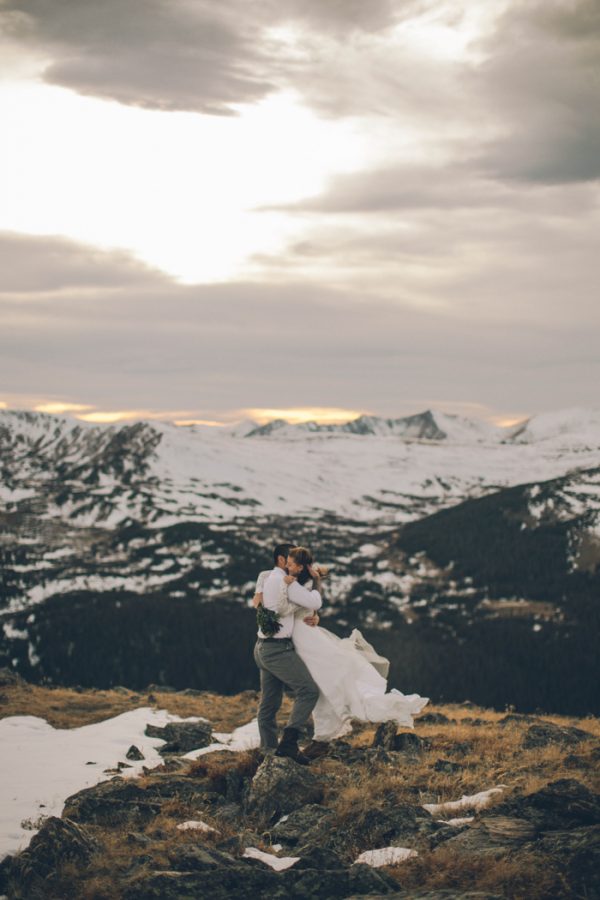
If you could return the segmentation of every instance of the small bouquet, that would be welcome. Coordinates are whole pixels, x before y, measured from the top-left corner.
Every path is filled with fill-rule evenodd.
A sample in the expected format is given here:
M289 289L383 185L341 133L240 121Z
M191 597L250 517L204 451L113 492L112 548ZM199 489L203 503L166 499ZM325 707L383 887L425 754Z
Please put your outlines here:
M278 633L282 626L277 613L266 608L262 604L258 606L256 616L257 624L263 635L267 637L271 637Z

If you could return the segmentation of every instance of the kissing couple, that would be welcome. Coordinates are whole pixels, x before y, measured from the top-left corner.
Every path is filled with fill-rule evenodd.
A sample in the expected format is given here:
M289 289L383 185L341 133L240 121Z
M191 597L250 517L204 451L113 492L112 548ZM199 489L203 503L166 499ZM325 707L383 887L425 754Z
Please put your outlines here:
M393 720L399 725L414 728L413 718L430 700L417 694L405 695L394 689L387 692L388 660L378 654L356 628L344 639L319 626L318 612L322 605L321 584L328 571L314 563L312 553L305 547L282 543L273 548L274 569L259 573L253 604L257 608L259 628L253 656L260 672L261 695L258 713L258 723L262 752L291 758L305 765L327 752L329 741L350 733L353 719L374 723ZM278 741L276 715L281 705L285 686L294 692L293 708L282 736ZM302 751L298 745L299 737L306 729L312 714L315 736Z

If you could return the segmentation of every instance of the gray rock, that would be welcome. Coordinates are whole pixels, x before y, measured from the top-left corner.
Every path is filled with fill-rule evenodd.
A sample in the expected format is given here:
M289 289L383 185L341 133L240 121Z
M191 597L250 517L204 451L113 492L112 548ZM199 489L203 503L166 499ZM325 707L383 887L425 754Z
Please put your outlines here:
M143 754L136 745L131 745L126 754L126 758L132 760L137 760L137 761L145 759Z
M442 713L436 712L432 712L419 716L416 720L417 723L422 724L456 724L456 720L448 718L447 716Z
M119 777L82 790L66 799L63 815L76 822L98 825L114 825L127 823L139 826L148 822L158 814L161 808L160 799L148 792L132 781L125 781Z
M312 831L318 826L332 817L324 807L317 804L309 804L290 813L283 822L276 823L270 833L273 840L294 848L298 843L307 844Z
M100 846L86 829L67 819L52 816L46 819L40 830L32 839L28 847L20 854L11 858L8 880L18 886L20 895L34 900L48 896L47 892L59 864L69 862L78 866L88 866L92 856L100 850Z
M130 844L135 846L146 847L152 843L152 839L146 835L138 832L129 832L126 836L126 841Z
M408 755L417 755L421 753L430 746L430 742L420 737L412 732L403 732L396 736L393 750L404 753Z
M323 796L323 784L306 766L301 766L289 758L272 756L267 756L258 769L252 780L247 800L247 811L267 823L273 822L282 816L310 803L319 803Z
M372 747L380 747L386 750L394 750L397 733L397 723L394 721L388 721L382 723L378 726L372 743Z
M216 809L215 814L221 823L239 827L242 820L243 813L241 804L233 802L227 802Z
M505 727L508 725L521 724L541 724L539 725L547 724L538 716L516 713L510 713L505 716L495 724Z
M579 768L588 769L596 766L600 760L600 747L595 747L591 752L586 755L575 754L571 753L566 756L563 761L564 766L568 768Z
M157 751L162 755L169 753L185 753L195 749L199 749L208 746L212 741L212 725L207 722L171 722L164 726L146 725L145 732L147 736L160 738L168 742Z
M488 812L481 812L482 817L508 816L526 819L540 832L580 827L600 823L600 795L595 794L575 779L560 779L533 793L508 800L495 806Z
M402 891L390 893L383 895L369 895L369 900L502 900L501 895L486 893L488 892L470 891L462 892L455 889L438 889L438 890L419 892L409 891L411 892ZM359 900L359 896L355 895L352 897L346 898L346 900Z
M301 856L299 861L295 866L296 869L330 870L335 869L340 869L344 867L344 862L339 854L332 850L316 844L314 845L307 845L294 850L294 856Z
M397 885L388 875L365 866L354 866L349 869L317 870L310 869L298 870L294 867L283 872L274 872L266 867L248 864L239 859L235 865L190 872L158 871L140 874L124 891L122 900L195 900L206 897L212 900L281 900L330 900L346 898L351 895L361 896L374 894L389 895Z
M441 772L448 774L453 774L458 772L464 770L465 766L459 763L450 760L438 759L434 764L434 771Z
M591 898L600 896L600 824L588 827L579 828L568 831L552 832L545 835L536 845L536 850L547 855L551 858L560 860L565 869L570 888L581 897Z
M534 724L529 727L525 736L523 744L523 749L531 749L556 744L566 746L579 743L582 741L591 739L594 736L580 729L573 727L562 727L549 722L546 722L540 725Z
M393 721L389 721L383 723L378 726L373 740L372 747L381 751L394 752L403 752L409 755L414 755L423 751L428 745L428 741L418 736L413 732L405 732L397 733L397 724Z
M474 747L473 743L469 741L463 741L461 742L456 742L451 745L444 748L444 752L448 755L454 755L463 756L467 755L473 751Z
M207 799L208 795L206 783L193 778L177 775L158 776L146 787L142 787L135 781L118 777L77 792L66 799L63 815L76 822L103 825L129 824L138 827L148 822L158 814L165 799L175 798L193 802L201 802Z
M428 841L430 836L438 829L432 816L419 805L403 804L391 804L381 809L376 808L357 813L355 817L345 823L343 828L328 829L325 821L323 828L319 828L317 833L321 839L322 845L341 853L359 847L366 849L389 846L412 846L416 840L422 838Z
M182 844L171 850L168 855L171 866L175 871L202 871L208 869L236 866L236 859L230 854L211 847L194 844Z
M521 818L502 816L491 816L477 821L444 842L443 847L458 852L465 852L496 856L504 855L508 851L521 846L535 839L536 835L536 827L530 822Z

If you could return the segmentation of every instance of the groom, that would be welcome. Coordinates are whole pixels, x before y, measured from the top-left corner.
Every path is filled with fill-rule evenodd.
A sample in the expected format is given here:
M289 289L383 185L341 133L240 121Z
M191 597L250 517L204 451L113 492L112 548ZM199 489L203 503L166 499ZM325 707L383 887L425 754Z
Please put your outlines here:
M254 652L254 659L260 671L261 697L258 713L258 722L262 751L274 750L276 756L286 756L306 766L311 761L302 754L298 746L298 740L301 730L306 725L319 696L319 690L305 664L295 652L293 642L294 614L280 616L281 628L274 636L265 636L259 629ZM287 576L286 565L291 544L278 544L274 549L274 567L265 582L263 589L263 604L265 608L275 610L279 596L282 580ZM290 601L307 609L307 624L316 624L315 611L321 607L322 601L319 591L315 589L310 591L294 581L287 587ZM281 740L277 742L276 714L281 705L285 685L294 691L294 704Z

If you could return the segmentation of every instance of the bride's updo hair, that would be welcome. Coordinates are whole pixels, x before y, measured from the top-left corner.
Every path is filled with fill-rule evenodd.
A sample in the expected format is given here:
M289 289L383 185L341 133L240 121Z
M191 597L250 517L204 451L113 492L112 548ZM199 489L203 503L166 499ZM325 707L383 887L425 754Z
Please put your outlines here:
M308 567L313 565L313 557L311 551L307 548L300 546L290 548L288 556L292 558L296 564L302 566L302 570L297 577L297 581L303 586L311 577Z
M301 573L296 577L299 584L303 585L312 577L308 569L314 565L314 559L311 551L307 548L299 546L290 548L288 555L291 556L295 563L303 567ZM317 566L321 577L324 578L328 573L328 569L323 566Z

